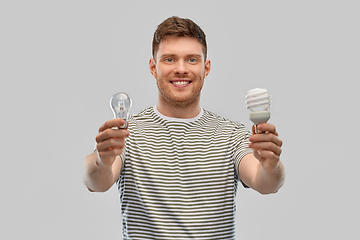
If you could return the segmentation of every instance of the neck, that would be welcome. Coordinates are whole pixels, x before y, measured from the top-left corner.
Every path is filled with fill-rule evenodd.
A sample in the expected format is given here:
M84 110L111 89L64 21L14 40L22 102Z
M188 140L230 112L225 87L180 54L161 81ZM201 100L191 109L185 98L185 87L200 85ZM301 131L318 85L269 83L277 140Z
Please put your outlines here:
M173 103L166 102L162 101L158 101L156 107L159 112L165 116L175 118L181 118L186 119L193 118L199 115L201 111L200 102L196 101L190 104L184 105Z

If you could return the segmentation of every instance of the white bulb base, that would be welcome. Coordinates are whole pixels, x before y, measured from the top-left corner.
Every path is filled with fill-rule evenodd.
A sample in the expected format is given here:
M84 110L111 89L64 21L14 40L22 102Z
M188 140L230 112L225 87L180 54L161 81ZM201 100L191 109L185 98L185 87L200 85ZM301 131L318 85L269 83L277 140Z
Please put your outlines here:
M266 123L270 118L270 112L266 111L258 111L256 112L251 112L249 115L249 119L254 123L255 129L255 133L262 133L264 132L259 132L257 128L257 125L261 123Z
M249 119L253 122L255 126L261 123L266 123L270 118L270 112L268 111L258 111L256 112L250 112L249 117Z

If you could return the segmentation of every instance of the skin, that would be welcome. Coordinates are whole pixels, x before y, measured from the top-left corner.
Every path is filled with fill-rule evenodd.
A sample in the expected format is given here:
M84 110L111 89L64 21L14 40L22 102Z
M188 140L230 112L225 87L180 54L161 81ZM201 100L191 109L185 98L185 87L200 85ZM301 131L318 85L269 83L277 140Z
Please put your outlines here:
M211 68L210 60L205 60L202 50L202 46L197 39L188 37L167 37L160 43L158 51L155 57L149 60L149 70L156 80L158 88L158 99L157 108L159 112L168 117L181 118L192 118L197 116L201 112L200 101L200 94L206 77L209 73ZM282 141L278 138L278 134L274 125L267 123L257 125L257 129L263 134L256 134L253 126L253 135L249 138L250 142L249 147L253 149L253 154L248 154L240 161L239 168L239 175L241 179L246 185L263 194L276 193L284 182L285 175L284 168L280 160ZM90 191L106 191L113 185L120 175L122 165L122 161L119 156L122 152L125 145L125 138L129 136L128 129L113 129L124 124L123 119L113 119L106 122L99 128L99 132L96 137L97 145L97 151L86 157L85 161L84 182Z
M83 176L84 183L91 192L103 192L108 190L113 185L120 175L122 165L122 161L120 157L121 154L125 145L125 138L129 136L130 132L126 129L115 129L125 124L124 119L112 119L107 121L99 128L99 132L96 137L97 146L97 150L93 153L87 156L84 163L84 178Z
M149 64L150 71L156 80L159 91L159 95L158 99L157 108L159 112L166 116L178 118L190 118L195 117L201 112L200 103L200 94L206 77L209 73L211 68L210 60L204 60L204 55L202 50L202 46L197 39L188 37L167 37L160 43L158 51L155 57L150 59ZM186 85L176 85L175 82L187 81Z
M280 156L282 151L281 149L283 142L278 138L278 134L274 125L268 123L258 124L257 127L258 131L263 133L259 134L255 132L255 126L252 127L253 135L249 139L250 142L249 147L253 149L253 154L246 155L240 162L238 171L240 179L248 186L262 194L276 193L284 183L285 175L284 167L280 160Z

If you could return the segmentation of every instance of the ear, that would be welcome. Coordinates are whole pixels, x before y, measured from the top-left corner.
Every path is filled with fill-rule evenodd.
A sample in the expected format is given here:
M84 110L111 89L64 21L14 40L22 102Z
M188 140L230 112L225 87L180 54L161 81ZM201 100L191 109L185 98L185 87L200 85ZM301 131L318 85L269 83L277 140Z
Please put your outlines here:
M211 68L211 62L209 59L205 61L204 67L205 71L204 74L205 78L210 72Z
M155 59L151 58L150 57L149 64L149 68L151 73L154 77L156 80L157 76L156 63Z

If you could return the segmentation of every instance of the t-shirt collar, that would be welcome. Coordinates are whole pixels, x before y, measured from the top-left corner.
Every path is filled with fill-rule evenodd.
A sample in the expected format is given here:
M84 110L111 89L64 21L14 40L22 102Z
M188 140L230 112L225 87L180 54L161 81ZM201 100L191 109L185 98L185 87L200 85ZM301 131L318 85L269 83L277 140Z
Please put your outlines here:
M196 117L192 118L175 118L166 116L160 113L157 109L156 104L153 108L154 112L161 118L168 121L183 122L188 123L197 121L197 120L203 115L204 111L202 107L201 110L199 114Z

